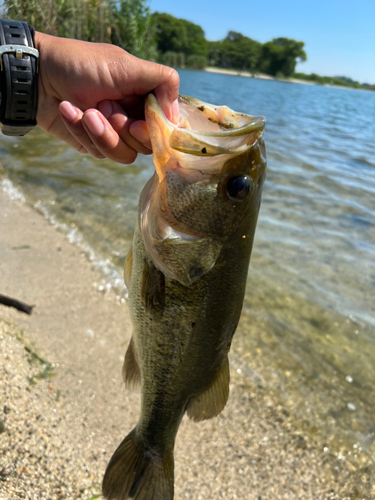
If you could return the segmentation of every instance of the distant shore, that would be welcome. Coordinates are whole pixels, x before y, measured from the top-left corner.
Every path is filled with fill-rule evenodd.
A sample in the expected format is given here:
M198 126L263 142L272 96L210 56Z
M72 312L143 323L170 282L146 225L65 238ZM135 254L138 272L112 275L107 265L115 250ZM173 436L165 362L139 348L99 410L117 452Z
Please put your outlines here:
M357 90L363 90L368 91L368 89L354 89L351 87L347 86L331 85L319 83L314 82L300 79L292 78L279 78L269 75L261 73L252 73L245 71L233 70L229 70L221 68L213 67L206 67L204 71L211 73L223 74L228 75L259 79L266 80L270 80L289 83L294 83L308 85L318 85L322 86L342 89Z
M281 81L286 82L303 84L312 85L317 85L313 82L304 80L289 78L291 79L273 77L273 76L261 73L251 73L246 71L230 70L225 69L221 68L211 67L206 67L205 70L206 72L222 74L252 78L267 80Z

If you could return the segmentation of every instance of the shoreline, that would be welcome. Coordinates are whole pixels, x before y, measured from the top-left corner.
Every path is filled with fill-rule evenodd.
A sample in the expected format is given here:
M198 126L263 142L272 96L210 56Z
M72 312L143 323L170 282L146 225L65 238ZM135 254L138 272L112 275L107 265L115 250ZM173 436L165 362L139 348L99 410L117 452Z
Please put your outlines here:
M69 243L65 235L57 230L31 207L0 192L0 293L36 305L32 315L28 316L0 304L0 349L2 360L0 382L0 448L0 487L2 500L34 499L47 498L51 500L66 498L87 500L100 493L100 486L105 467L117 445L137 422L140 406L140 396L125 390L121 377L122 360L132 331L127 307L116 300L114 293L102 294L92 285L101 279L79 248ZM175 453L175 478L176 500L218 500L223 497L252 500L261 498L306 499L329 498L333 500L350 499L357 488L362 487L359 477L353 477L353 470L343 461L319 448L313 436L297 426L284 409L271 400L265 387L255 385L237 372L232 365L229 403L219 417L197 424L184 417L177 438ZM53 369L53 377L37 378L45 371L46 361ZM38 363L30 362L30 358L44 361ZM365 498L367 491L363 489L361 498Z
M310 85L317 85L316 83L304 80L294 79L277 78L270 75L259 73L254 73L254 74L245 71L229 70L213 67L206 67L204 71L212 73L224 74L228 75L259 79L266 80L279 81L289 83L296 83Z
M251 73L246 71L232 70L227 70L222 68L210 67L206 67L203 71L211 73L223 74L228 75L235 76L239 76L247 78L253 78L257 79L275 81L289 83L294 83L298 84L320 86L330 88L344 89L351 90L358 90L372 92L371 90L366 89L362 88L358 89L347 86L343 86L326 84L317 83L305 80L302 80L294 78L280 78L274 77L270 75L259 73Z

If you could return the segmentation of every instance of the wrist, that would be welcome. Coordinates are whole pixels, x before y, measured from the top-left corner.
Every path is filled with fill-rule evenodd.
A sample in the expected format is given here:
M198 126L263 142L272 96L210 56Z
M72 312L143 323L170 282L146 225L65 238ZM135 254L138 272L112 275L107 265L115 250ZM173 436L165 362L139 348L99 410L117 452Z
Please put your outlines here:
M40 59L43 57L45 53L47 48L46 45L48 45L48 38L54 38L50 36L37 31L35 31L34 40L34 44L35 48L39 51L39 55Z
M2 132L6 135L22 136L33 128L36 124L36 114L38 98L37 80L39 52L34 48L33 31L26 23L10 20L0 20L0 49L1 55L0 90L1 97L0 102L0 119Z
M49 54L51 43L51 39L57 38L55 37L36 31L34 39L35 43L35 47L39 52L39 64L38 87L38 107L36 117L36 122L39 127L42 120L41 117L41 113L43 109L47 107L44 101L47 93L45 86L45 78L43 78L45 71L49 64Z

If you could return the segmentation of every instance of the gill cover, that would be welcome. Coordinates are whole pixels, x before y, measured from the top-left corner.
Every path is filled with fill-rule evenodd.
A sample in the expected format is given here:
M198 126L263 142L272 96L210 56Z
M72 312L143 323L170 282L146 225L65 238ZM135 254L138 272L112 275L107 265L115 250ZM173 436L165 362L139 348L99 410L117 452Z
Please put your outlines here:
M200 233L193 227L188 227L174 217L168 201L168 179L178 176L181 180L181 184L209 190L215 188L226 161L249 150L264 133L265 118L236 113L226 106L216 106L185 96L179 96L181 122L176 125L167 120L154 96L150 94L146 100L145 115L153 150L153 159L156 169L156 174L148 183L141 199L140 224L143 238L147 252L156 267L164 273L166 277L176 280L187 287L197 279L211 270L215 264L224 243L223 239Z

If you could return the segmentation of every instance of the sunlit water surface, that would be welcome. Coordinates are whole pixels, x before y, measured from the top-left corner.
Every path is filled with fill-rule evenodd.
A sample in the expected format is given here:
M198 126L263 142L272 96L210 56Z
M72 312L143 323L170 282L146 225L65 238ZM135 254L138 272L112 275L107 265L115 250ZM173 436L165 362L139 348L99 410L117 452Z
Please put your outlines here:
M321 436L322 449L329 447L341 456L369 454L375 457L375 211L375 93L259 80L199 72L181 71L181 92L217 104L225 104L238 111L267 117L266 141L268 158L268 172L255 241L242 318L234 341L232 363L238 371L253 382L266 387L273 401L278 400L305 429ZM0 183L13 196L22 195L42 211L47 218L67 232L71 241L80 245L103 272L103 282L97 286L104 291L114 287L120 299L122 295L122 265L131 242L140 190L153 172L152 159L140 156L135 165L127 167L82 156L58 141L36 130L22 139L0 137Z

